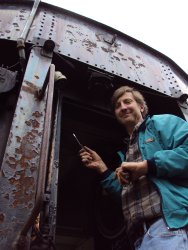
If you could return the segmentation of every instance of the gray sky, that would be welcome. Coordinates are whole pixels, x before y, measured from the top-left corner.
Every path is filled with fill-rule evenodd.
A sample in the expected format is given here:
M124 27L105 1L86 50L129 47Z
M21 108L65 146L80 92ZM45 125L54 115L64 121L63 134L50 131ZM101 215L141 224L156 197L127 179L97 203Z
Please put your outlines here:
M172 59L176 63L188 74L188 33L187 28L188 20L188 16L187 12L188 8L188 0L119 0L96 0L92 1L86 0L42 0L43 2L52 3L63 8L90 18L98 21L116 29L144 43L161 52Z

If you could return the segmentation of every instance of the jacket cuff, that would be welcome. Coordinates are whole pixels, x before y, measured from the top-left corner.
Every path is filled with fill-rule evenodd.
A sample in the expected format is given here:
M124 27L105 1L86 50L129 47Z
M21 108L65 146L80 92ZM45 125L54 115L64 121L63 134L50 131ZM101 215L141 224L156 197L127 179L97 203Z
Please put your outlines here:
M113 171L109 169L108 169L101 174L100 175L100 179L103 180L107 178Z
M157 172L156 166L154 160L155 159L149 159L151 160L147 160L148 166L148 173L149 175L153 175L156 176Z

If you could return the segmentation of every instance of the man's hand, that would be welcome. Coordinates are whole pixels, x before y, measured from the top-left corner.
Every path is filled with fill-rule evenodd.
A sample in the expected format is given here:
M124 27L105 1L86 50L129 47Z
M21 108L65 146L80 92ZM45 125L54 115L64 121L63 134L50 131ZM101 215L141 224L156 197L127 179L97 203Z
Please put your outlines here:
M120 167L116 169L116 175L120 183L124 185L128 184L131 181L135 181L140 177L146 174L147 174L148 170L148 165L146 160L145 160L141 162L123 162Z
M102 173L107 170L107 166L106 165L101 158L96 152L85 146L84 147L84 148L79 151L79 152L81 159L82 163L88 168L96 170L98 173Z

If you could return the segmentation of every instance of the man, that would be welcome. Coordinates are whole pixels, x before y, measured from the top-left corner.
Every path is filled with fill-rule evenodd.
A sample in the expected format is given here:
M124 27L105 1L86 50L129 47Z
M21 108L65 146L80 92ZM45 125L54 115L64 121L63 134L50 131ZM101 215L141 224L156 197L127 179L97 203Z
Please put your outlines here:
M117 197L122 198L122 209L125 220L127 223L127 233L131 242L134 245L134 249L145 250L169 250L188 249L187 227L188 223L188 123L181 118L171 115L156 115L151 117L147 116L148 109L144 99L140 92L127 86L123 86L115 91L112 98L112 103L116 120L121 123L129 134L129 143L127 149L123 149L119 154L122 162L115 172L110 171L99 155L94 151L86 147L80 151L81 160L86 167L96 170L101 176L101 184L108 192Z

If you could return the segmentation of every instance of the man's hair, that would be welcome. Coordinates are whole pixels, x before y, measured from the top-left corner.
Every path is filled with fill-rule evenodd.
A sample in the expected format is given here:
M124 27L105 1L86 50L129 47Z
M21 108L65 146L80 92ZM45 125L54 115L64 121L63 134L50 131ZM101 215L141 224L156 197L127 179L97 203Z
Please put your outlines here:
M111 102L113 110L115 109L115 105L118 99L127 92L132 93L132 94L134 98L138 104L143 106L144 107L144 111L142 113L143 118L145 118L148 113L148 107L144 98L142 94L137 90L128 86L123 86L115 90L111 99Z

